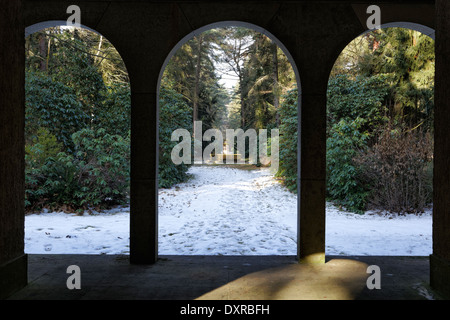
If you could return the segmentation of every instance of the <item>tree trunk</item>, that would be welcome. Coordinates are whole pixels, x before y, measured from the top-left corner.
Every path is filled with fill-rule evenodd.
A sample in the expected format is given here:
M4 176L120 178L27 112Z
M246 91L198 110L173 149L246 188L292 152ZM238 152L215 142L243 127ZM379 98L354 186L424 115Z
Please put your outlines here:
M240 67L240 62L242 58L242 39L239 39L239 44L237 48L235 47L237 49L237 53L234 54L234 61L236 65L236 72L238 76L239 80L240 103L241 105L241 127L244 131L246 127L246 115L245 100L243 84L243 76L242 71Z
M97 64L99 56L100 56L102 44L103 42L103 37L101 34L99 41L98 50L97 48L97 53L94 59L94 63ZM101 61L100 62L101 64Z
M243 80L240 74L239 75L239 84L240 96L241 114L241 128L245 130L246 126L246 113L245 100L243 86Z
M41 59L40 66L40 70L43 71L47 71L47 47L45 35L41 34L39 36L39 55Z
M278 61L277 50L277 46L274 42L272 45L272 55L273 75L273 104L275 109L276 115L276 126L279 127L279 106L278 85Z
M48 70L49 66L49 61L51 53L51 37L48 42L47 54L46 61L46 70Z
M198 121L198 105L199 87L201 71L202 48L203 42L203 36L199 34L198 39L198 43L197 47L198 53L196 64L196 70L194 83L193 102L193 122ZM195 128L194 130L194 137L195 135Z

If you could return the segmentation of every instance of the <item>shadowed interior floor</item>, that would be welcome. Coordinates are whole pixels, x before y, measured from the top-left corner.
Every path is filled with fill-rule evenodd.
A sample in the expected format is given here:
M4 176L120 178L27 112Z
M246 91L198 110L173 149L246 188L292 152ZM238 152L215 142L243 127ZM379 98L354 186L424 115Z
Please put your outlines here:
M409 300L440 299L439 295L429 287L429 257L357 256L329 256L325 264L311 265L299 264L293 256L161 256L155 265L133 265L129 263L129 256L108 255L28 255L28 285L8 298L14 300L70 300L75 299L98 300L115 300L119 299L142 300L286 300L373 300ZM69 265L76 265L80 267L81 290L68 290L66 283L71 274L66 272ZM369 265L378 265L381 271L381 289L368 289L366 283L370 274L366 272Z

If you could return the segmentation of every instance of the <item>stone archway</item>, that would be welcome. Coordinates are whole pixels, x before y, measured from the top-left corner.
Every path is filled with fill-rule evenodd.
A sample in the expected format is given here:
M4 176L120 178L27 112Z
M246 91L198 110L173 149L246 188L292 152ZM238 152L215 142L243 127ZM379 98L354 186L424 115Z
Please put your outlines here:
M432 52L435 36L435 30L432 28L428 26L416 23L408 22L391 22L387 23L381 24L380 28L381 30L385 29L394 28L402 29L410 31L415 31L419 33L423 36L425 36L427 45L429 45L430 46L426 48L430 48L428 52ZM351 79L351 82L357 82L354 78L361 77L361 75L358 68L348 68L353 70L353 72L349 72L349 79ZM349 44L353 42L353 46L357 39L364 39L364 35L365 35L373 31L377 33L377 30L367 30L362 33L358 35L354 38L347 44ZM431 117L429 116L427 124L428 124L427 128L432 127L433 119L432 115ZM346 61L355 61L356 54L348 54L353 58L349 60ZM430 71L434 71L434 65L429 72L430 72L431 76L430 78L426 78L431 80L433 74ZM358 52L358 48L357 50L355 46L351 47L353 48L352 52ZM431 185L432 183L429 177L426 182L430 181L428 184L430 187L431 190ZM364 72L364 77L368 77L366 79L372 76L373 74L368 75ZM332 75L333 75L332 71L330 69L330 79L332 79ZM346 64L341 64L341 71L342 70L347 68L342 68ZM342 85L337 85L337 87L344 88L346 87ZM429 243L427 240L427 242L423 241L422 243L426 243L428 247ZM343 53L346 47L345 46L340 54ZM335 115L336 119L341 119L340 117ZM349 94L349 96L357 96L354 94ZM429 151L429 153L432 160L432 158L431 151ZM433 129L429 129L431 134L432 134ZM431 146L432 144L432 139L431 142L427 145ZM427 237L427 239L431 239L431 233L430 233L430 237ZM366 47L367 47L367 42L364 42ZM431 214L429 217L430 219L430 224L431 222ZM387 43L386 39L382 42ZM342 75L343 72L339 73L338 71L338 74ZM373 48L374 54L376 54L375 50ZM430 209L426 211L430 212L432 210ZM369 56L372 52L370 49ZM431 192L427 195L431 196ZM427 202L427 204L431 204L431 202ZM427 205L424 209L428 209ZM353 254L357 253L351 252L349 253ZM381 227L378 230L383 230ZM388 73L393 71L386 71ZM366 119L368 118L366 117L361 117ZM431 232L431 223L430 226L430 230ZM406 48L409 45L405 45ZM377 71L375 71L375 74L377 74ZM344 96L347 93L343 93ZM369 144L370 147L373 144ZM346 92L352 92L350 91L352 90L348 91ZM377 230L372 230L376 232ZM420 53L420 49L416 49L419 50ZM420 61L420 57L418 60ZM347 83L349 82L345 82L343 83ZM381 203L383 202L379 202L377 203ZM374 239L375 243L376 239ZM383 39L385 38L380 37ZM338 57L337 60L335 61L338 61ZM336 75L336 73L333 74ZM383 104L384 106L384 101Z
M121 203L125 204L129 195L128 188L129 141L130 117L129 101L130 87L125 63L116 49L103 35L91 28L81 25L75 28L67 25L66 21L51 20L38 23L25 28L26 46L26 115L34 114L25 123L25 137L26 151L36 145L34 141L39 134L33 126L34 122L51 134L57 142L59 150L68 155L73 163L79 187L84 184L86 192L80 197L64 201L75 204L68 210L75 212L76 207L83 211L93 209L94 205L88 198L96 190L114 190L117 196L111 194L99 196L100 203L108 202L117 204L116 199L121 198ZM98 164L103 152L113 148L102 146L101 151L94 156L87 156L90 160L80 162L81 158L77 156L74 150L82 148L80 143L75 142L74 135L86 133L90 132L90 140L98 146L107 141L110 136L115 136L116 141L120 141L124 151L120 156L123 171L118 175L111 175L121 188L115 188L105 180L100 188L84 180L80 169L85 163ZM53 225L55 242L47 246L46 253L52 254L60 251L66 254L73 254L77 252L101 254L107 252L112 246L106 242L124 238L123 252L127 252L129 233L127 227L120 237L106 235L96 241L89 240L83 244L80 237L67 236L70 238L79 238L73 246L66 247L66 243L60 242L64 236L55 234L63 231L57 227L57 217L48 224ZM35 200L31 200L29 191L39 189L48 184L48 174L44 174L45 179L31 185L26 183L26 209L28 214ZM36 239L30 234L34 228L30 227L32 216L26 215L26 240ZM42 103L36 104L32 102L42 96L48 86L53 89L46 94L50 99ZM30 240L26 242L27 253L37 253L40 247L32 245ZM30 170L32 161L26 160L26 179L35 176ZM36 54L45 62L44 68L41 61L36 68L31 61ZM50 102L57 97L77 97L63 102ZM42 196L50 203L51 194L61 194L61 191L51 191L48 196ZM59 211L68 211L58 205L52 210ZM87 170L89 176L96 170L91 167ZM71 185L63 176L62 184ZM62 93L57 93L56 87L63 88ZM99 165L108 171L109 164L105 165ZM73 188L67 194L77 194ZM43 86L42 78L49 84ZM114 117L119 114L123 114L120 119ZM26 152L27 157L34 152ZM125 220L128 226L128 215ZM66 226L74 226L71 222ZM124 100L117 102L119 97ZM91 91L86 95L86 89ZM83 107L80 109L80 99ZM42 42L44 49L42 53Z
M157 97L158 115L160 110L159 101L159 94L162 78L165 70L170 60L181 47L191 39L200 34L206 31L217 28L234 27L241 27L255 31L266 36L281 49L281 50L286 57L294 72L296 85L298 90L297 105L297 114L300 114L301 110L301 86L299 73L295 64L295 62L291 55L283 43L267 30L257 25L251 23L239 21L220 21L200 27L182 38L172 49L166 58L159 74L158 85L157 89L158 93ZM299 211L297 209L297 223L300 218L298 215ZM297 229L297 238L299 238L298 231ZM159 225L159 217L157 223ZM158 211L156 214L159 215ZM298 159L298 152L297 157ZM297 205L298 207L298 200Z
M281 41L293 57L302 81L302 106L300 116L299 163L299 254L301 262L325 263L325 231L326 87L331 68L338 55L349 41L366 30L367 8L372 1L338 1L328 2L316 1L214 2L203 0L189 2L153 1L140 1L134 2L93 0L80 2L81 23L98 31L111 41L123 57L130 75L132 90L132 171L130 232L131 262L149 264L157 261L156 231L157 213L157 93L159 74L166 58L176 44L194 30L219 21L244 21L263 27ZM0 56L1 70L5 75L0 82L2 89L0 119L6 119L0 127L0 179L2 183L0 187L0 274L1 280L9 283L0 295L5 296L26 283L26 256L23 251L23 164L24 78L23 44L25 27L43 21L67 19L66 9L73 2L56 0L19 0L15 1L3 1L0 16L0 37L3 47ZM380 3L383 24L395 21L411 21L436 29L436 65L435 176L433 226L432 282L448 292L450 268L449 225L449 141L448 82L449 66L447 57L449 52L450 8L446 1L413 0L407 1L394 0Z

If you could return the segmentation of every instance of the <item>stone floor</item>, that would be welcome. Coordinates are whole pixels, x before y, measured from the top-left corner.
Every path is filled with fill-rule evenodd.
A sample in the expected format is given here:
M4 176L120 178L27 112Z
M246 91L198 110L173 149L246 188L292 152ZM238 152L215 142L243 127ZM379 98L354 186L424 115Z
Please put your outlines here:
M10 296L8 300L186 300L418 300L433 299L438 300L442 298L429 287L429 257L353 256L330 256L324 265L308 265L298 264L295 257L287 256L162 256L155 265L130 265L128 256L102 255L28 255L28 286ZM69 265L79 265L81 289L68 290L66 283L71 274L66 271ZM366 272L369 265L376 265L380 267L380 289L368 289L366 282L371 274Z

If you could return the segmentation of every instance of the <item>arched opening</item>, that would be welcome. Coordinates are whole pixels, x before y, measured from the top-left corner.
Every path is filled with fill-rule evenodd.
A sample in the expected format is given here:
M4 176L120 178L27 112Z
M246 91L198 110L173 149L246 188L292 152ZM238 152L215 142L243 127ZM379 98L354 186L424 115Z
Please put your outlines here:
M65 21L47 21L26 28L25 101L25 252L36 254L129 254L129 174L131 117L130 88L127 69L120 55L113 45L102 35L85 26L78 28L68 27Z
M327 205L327 255L369 255L428 256L432 251L433 134L434 126L434 31L427 27L410 23L388 23L377 30L365 32L347 45L338 58L330 75L327 100L327 196L330 201Z
M173 49L166 59L160 74L158 89L159 117L159 159L158 240L159 254L214 255L296 255L297 229L297 138L297 115L300 97L300 86L298 73L291 57L282 44L272 35L262 28L242 22L221 22L203 27L183 38ZM238 130L242 130L243 136L232 137ZM269 161L261 158L265 148ZM244 143L240 149L239 141L240 137Z

